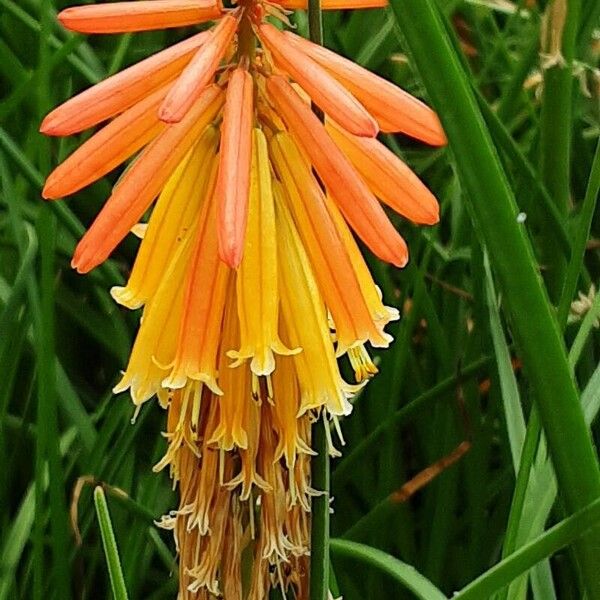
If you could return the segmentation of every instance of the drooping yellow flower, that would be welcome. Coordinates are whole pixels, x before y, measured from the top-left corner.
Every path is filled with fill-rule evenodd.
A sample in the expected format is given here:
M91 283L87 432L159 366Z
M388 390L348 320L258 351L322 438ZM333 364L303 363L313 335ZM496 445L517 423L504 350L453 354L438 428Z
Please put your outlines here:
M351 398L377 371L366 346L385 347L392 341L385 327L399 312L385 305L354 238L355 233L375 255L401 268L408 261L408 249L378 201L417 224L433 224L439 219L436 200L406 165L376 139L377 131L400 131L434 145L446 143L438 119L427 106L386 81L340 57L266 21L266 14L285 21L285 8L305 8L305 0L246 0L230 11L214 0L141 0L69 8L58 16L65 27L88 33L139 31L216 21L216 25L113 76L56 108L42 123L43 133L66 136L109 121L48 177L43 197L58 198L78 191L127 161L133 160L74 253L73 266L83 274L104 261L131 230L143 239L127 285L110 290L117 303L142 311L140 326L127 367L114 392L129 391L137 408L156 394L167 413L167 451L154 469L168 469L179 490L180 505L160 522L173 530L179 557L180 597L184 600L224 597L230 600L265 599L275 585L301 600L308 598L307 576L310 556L311 456L311 426L320 418L325 424L351 412ZM324 0L323 9L381 7L384 0ZM337 360L346 354L356 374L354 384L343 380ZM312 101L326 114L324 123L310 110ZM250 563L251 575L242 585L243 561ZM153 207L147 225L139 221Z

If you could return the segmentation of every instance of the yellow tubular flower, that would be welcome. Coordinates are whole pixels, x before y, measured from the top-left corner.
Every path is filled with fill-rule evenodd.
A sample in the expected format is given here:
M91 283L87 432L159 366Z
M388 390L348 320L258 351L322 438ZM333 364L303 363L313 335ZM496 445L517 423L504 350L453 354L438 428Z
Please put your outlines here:
M274 353L282 355L289 355L298 351L288 349L279 338L279 296L277 276L277 258L275 216L270 167L266 137L260 129L254 129L253 136L251 182L248 221L243 261L238 271L236 291L238 300L238 310L241 333L240 351L229 351L228 355L236 360L231 367L239 366L246 359L251 359L250 367L253 373L258 376L270 375L275 369Z
M297 231L285 203L283 187L278 182L274 182L279 238L279 267L281 286L281 303L283 315L291 343L302 348L302 352L294 357L301 391L301 403L299 415L310 409L325 406L331 414L340 415L347 414L352 410L347 398L351 396L352 388L342 380L332 346L326 310L311 269L308 257L303 247Z
M168 364L173 359L177 343L177 333L183 312L183 289L188 258L191 252L191 240L193 236L190 231L185 242L181 244L171 261L152 300L145 307L140 329L133 347L127 368L121 380L113 389L113 393L120 393L129 389L134 403L139 406L156 394L162 392L162 384L166 371L161 365Z
M300 411L300 391L298 385L298 379L293 359L289 358L283 358L273 375L273 383L274 397L270 408L270 419L278 436L278 441L273 460L279 460L283 457L288 468L292 470L299 454L314 454L309 445L307 440L302 437L302 420L297 418Z
M287 205L295 221L319 283L319 287L335 324L339 355L358 343L369 340L373 346L386 347L389 343L373 323L347 253L322 191L310 171L310 166L304 159L288 133L280 133L274 136L271 145L273 163L283 184L284 196L288 201Z
M176 357L170 366L171 372L163 381L163 388L182 388L189 378L203 382L214 392L218 394L222 393L217 383L217 358L228 279L230 274L228 267L219 260L216 230L213 225L216 217L216 209L214 197L210 197L204 204L195 242L195 247L186 283L183 314L181 321Z
M114 299L121 304L132 309L141 307L155 292L162 278L176 247L181 243L189 229L196 220L209 185L218 136L217 128L209 127L200 138L195 146L170 178L162 192L153 211L128 283L126 287L113 287L111 293Z

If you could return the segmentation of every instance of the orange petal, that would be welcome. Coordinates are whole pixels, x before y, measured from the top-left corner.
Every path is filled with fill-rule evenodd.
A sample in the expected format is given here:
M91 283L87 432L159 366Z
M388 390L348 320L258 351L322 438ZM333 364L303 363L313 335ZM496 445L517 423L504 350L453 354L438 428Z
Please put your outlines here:
M239 18L227 14L213 30L211 39L200 48L174 84L159 110L159 119L169 123L175 123L180 121L203 90L211 81L236 32Z
M155 90L176 77L190 60L196 50L212 35L207 30L152 56L132 66L75 96L49 113L44 120L40 128L41 132L47 135L64 136L73 134L93 126L127 109Z
M272 161L281 181L288 207L293 217L314 270L322 295L334 321L338 345L337 352L341 354L358 342L370 341L374 346L385 347L388 343L375 326L367 306L352 264L330 212L324 195L312 174L310 166L304 159L288 133L275 134L271 142Z
M329 122L326 127L332 138L349 159L376 196L398 213L416 223L432 225L439 221L439 208L436 198L406 164L378 140L353 136Z
M189 378L199 380L208 385L213 393L218 394L222 393L217 383L217 359L222 330L222 321L230 271L219 259L215 223L215 199L209 196L205 202L200 218L192 256L186 277L183 312L179 332L176 355L170 372L163 382L163 387L180 388L186 384Z
M212 0L137 0L139 1L107 3L85 6L80 6L68 8L59 13L58 19L64 27L70 30L83 33L116 33L153 30L186 26L216 19L222 15L222 5L220 1Z
M306 154L350 225L367 246L381 259L400 267L404 266L408 259L408 248L365 183L326 132L322 124L296 93L287 81L282 76L272 76L267 81L267 91L292 134Z
M321 10L334 10L357 9L380 8L388 6L388 0L321 0ZM284 8L292 10L297 9L308 9L308 0L276 0L276 3Z
M257 27L261 41L273 55L275 62L303 88L323 111L347 130L354 134L369 137L375 137L378 132L378 126L374 119L356 99L341 85L313 60L301 51L290 45L283 33L269 23L263 23Z
M166 125L157 119L156 109L168 91L165 86L120 115L83 144L49 175L41 196L48 199L56 199L73 193L97 180L125 161L157 136Z
M290 32L285 32L284 35L292 46L301 50L326 69L355 96L376 119L384 132L401 132L432 145L445 145L447 140L436 113L423 103L403 90L345 58Z
M82 273L90 270L105 260L116 246L139 220L163 187L174 170L190 148L196 142L202 131L215 117L222 104L223 98L221 91L218 87L212 86L205 91L180 124L168 128L149 145L141 156L125 174L92 225L77 246L71 265Z
M237 68L231 76L228 85L221 132L220 161L216 193L217 200L219 252L221 259L232 268L238 268L242 257L247 218L251 162L253 112L253 78L244 68Z

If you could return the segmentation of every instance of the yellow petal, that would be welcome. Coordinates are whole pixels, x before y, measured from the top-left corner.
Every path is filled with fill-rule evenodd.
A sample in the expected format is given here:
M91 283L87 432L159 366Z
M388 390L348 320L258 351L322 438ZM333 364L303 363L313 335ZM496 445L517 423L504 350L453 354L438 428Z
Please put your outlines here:
M218 253L215 200L211 193L203 205L192 257L189 265L185 287L184 307L182 316L176 355L169 374L163 381L163 386L170 388L182 388L190 378L206 384L216 394L222 393L217 383L217 355L219 346L223 313L230 270L219 258Z
M384 347L388 345L373 321L366 304L348 254L329 210L323 193L311 172L309 165L304 159L288 133L279 133L273 137L271 144L272 161L283 184L288 207L293 217L308 255L326 305L334 320L339 354L358 343L369 340L373 345Z
M253 136L252 163L249 212L244 254L237 276L237 285L238 311L241 330L241 343L239 351L230 351L228 355L236 360L232 366L236 366L248 359L252 359L250 366L253 373L258 376L265 376L271 374L275 368L274 353L287 355L293 353L281 341L278 334L279 318L279 296L277 276L277 252L276 241L277 237L270 169L266 138L260 129L255 129Z
M223 394L214 400L219 404L219 415L218 424L210 440L214 444L223 450L229 451L235 448L248 448L247 422L249 415L248 404L253 402L250 380L251 376L246 368L231 368L225 349L239 346L240 330L236 307L234 282L231 280L227 295L229 299L223 321L223 330L219 366L219 384Z
M385 306L382 301L382 295L374 281L363 256L349 228L340 211L332 200L328 196L326 202L348 253L355 273L358 279L362 293L374 322L388 343L392 342L392 337L384 331L385 326L392 321L398 320L400 316L398 310L392 307Z
M183 284L191 250L193 236L190 232L185 243L181 244L171 260L153 299L145 308L140 327L131 354L127 368L121 380L114 388L114 393L119 393L129 389L134 403L140 405L159 392L166 370L159 365L171 362L176 348L180 322L183 309Z
M325 306L321 297L305 251L290 214L287 209L280 184L276 183L274 188L275 192L278 233L279 266L282 314L289 341L292 345L301 347L303 351L293 357L298 376L301 393L300 414L312 408L325 407L332 414L349 414L351 407L347 399L351 395L348 385L342 380L336 360L331 339Z
M163 277L170 258L181 243L186 233L197 220L201 205L208 191L211 187L210 176L216 165L216 147L218 139L218 130L209 126L170 178L162 192L153 211L128 282L126 287L115 287L110 291L116 301L132 309L140 307L152 297Z

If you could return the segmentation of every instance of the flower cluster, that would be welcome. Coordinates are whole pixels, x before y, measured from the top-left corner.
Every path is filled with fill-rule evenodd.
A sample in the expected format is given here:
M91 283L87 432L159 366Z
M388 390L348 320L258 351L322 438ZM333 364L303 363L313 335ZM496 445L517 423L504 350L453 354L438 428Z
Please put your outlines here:
M379 200L414 223L433 224L439 219L436 199L403 162L376 139L378 132L402 132L433 145L446 143L438 119L428 107L390 83L339 56L273 24L287 22L287 8L303 8L302 0L247 0L228 10L214 0L142 0L69 8L58 17L70 30L89 33L112 33L186 26L214 20L217 24L113 76L61 105L45 118L41 130L48 135L69 135L109 121L49 176L43 194L47 199L71 195L132 158L106 203L76 249L72 265L84 274L104 261L130 231L143 240L127 284L112 290L113 299L131 309L143 308L140 328L126 370L114 391L129 391L137 407L155 395L167 412L168 451L155 469L169 468L179 489L180 507L162 519L162 525L174 530L180 561L180 598L263 599L273 585L294 589L293 597L307 598L311 488L310 480L311 424L321 416L326 424L351 411L350 399L376 370L365 346L386 347L392 339L383 329L399 312L384 305L355 240L353 231L376 256L401 268L409 260L406 244L388 219ZM381 0L323 0L323 9L382 6ZM346 354L355 372L355 383L344 382L337 361ZM242 577L242 563L252 565L249 578ZM321 121L311 109L311 102L325 114ZM154 203L148 223L140 222Z

